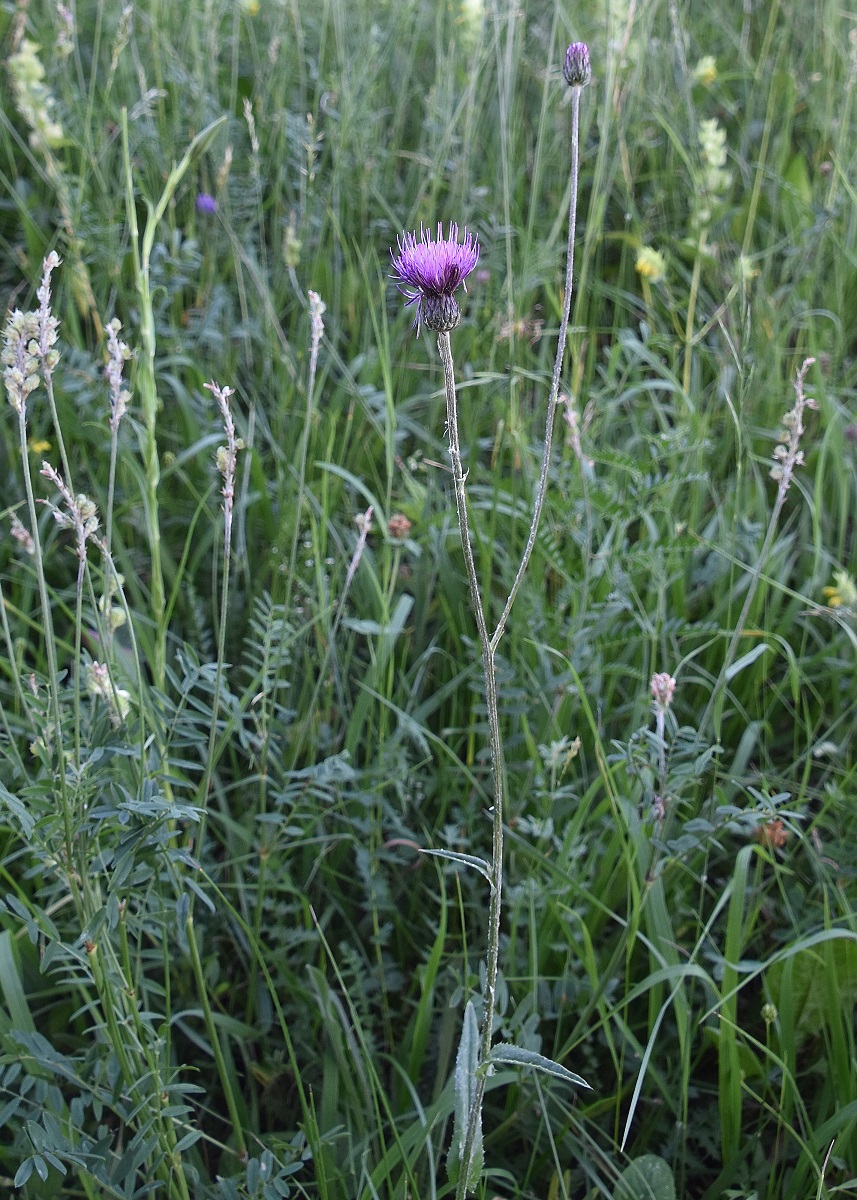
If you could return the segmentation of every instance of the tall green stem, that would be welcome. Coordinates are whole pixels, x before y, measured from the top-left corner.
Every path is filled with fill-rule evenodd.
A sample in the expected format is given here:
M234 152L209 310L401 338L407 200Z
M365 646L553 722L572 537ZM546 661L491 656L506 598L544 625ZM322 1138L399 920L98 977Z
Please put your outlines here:
M34 493L30 474L25 410L23 405L19 411L19 438L25 488L34 546L34 556L43 621L45 648L48 661L49 688L55 746L46 747L58 757L57 772L59 783L67 878L76 909L82 918L83 913L74 860L74 837L70 795L68 789L64 742L59 701L59 672L50 603L45 575Z
M491 895L490 899L485 1000L482 1034L482 1061L486 1059L491 1047L498 968L502 885L503 849L503 756L498 713L494 648L488 632L470 538L464 475L461 459L454 372L449 332L438 333L438 347L444 371L449 446L459 527L472 603L481 649L483 673L485 681L494 799L492 810L492 858L490 866ZM485 1077L480 1073L477 1078L462 1158L462 1165L457 1190L457 1200L462 1200L466 1190L485 1087Z
M481 1041L481 1061L484 1065L491 1051L498 971L503 872L503 802L504 768L497 697L495 654L533 552L547 490L555 413L558 399L572 298L579 170L579 116L581 87L572 87L572 143L571 188L565 286L557 349L547 410L543 455L529 535L516 576L493 634L489 636L471 545L464 476L461 459L454 372L449 332L438 333L438 346L444 372L449 443L459 528L473 608L479 636L485 685L494 796L492 812L492 855L489 872L491 889L489 915L485 1001ZM456 1191L456 1200L464 1200L470 1180L487 1077L480 1069L475 1080Z
M132 248L135 282L139 298L139 313L141 352L137 363L136 385L140 400L143 421L140 439L145 481L144 512L148 536L150 563L150 602L155 631L153 669L155 686L160 689L164 687L166 656L166 601L161 558L158 488L160 479L160 470L156 431L157 427L158 395L155 374L156 333L149 278L151 238L147 238L141 255L128 134L127 111L122 109L122 138L126 191L126 211ZM146 232L152 221L152 210L150 205Z
M140 303L140 330L141 352L137 368L136 383L140 398L143 420L140 439L145 481L144 505L150 556L150 599L155 631L153 670L155 686L163 690L165 680L167 619L166 602L161 556L158 493L160 471L157 441L157 416L159 404L155 372L156 333L150 285L150 259L158 226L183 176L193 161L208 145L217 129L226 118L221 116L193 139L179 164L171 172L156 206L146 200L147 218L142 240L139 235L129 143L127 110L123 108L121 119L126 208L133 259L135 281Z

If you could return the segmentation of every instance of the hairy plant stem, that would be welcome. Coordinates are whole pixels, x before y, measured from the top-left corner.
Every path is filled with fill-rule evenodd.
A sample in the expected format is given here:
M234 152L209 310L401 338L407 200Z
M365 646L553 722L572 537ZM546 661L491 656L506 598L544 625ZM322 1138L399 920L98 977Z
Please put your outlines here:
M19 438L25 488L34 547L34 557L43 622L45 646L48 663L50 702L54 728L55 747L50 747L50 738L46 736L46 748L57 755L57 773L60 789L60 806L63 825L63 835L68 885L80 920L85 920L74 860L74 838L71 807L71 798L69 794L59 699L59 672L50 601L48 594L34 493L30 474L25 410L23 405L19 412Z
M530 530L523 555L511 589L491 639L491 649L496 651L524 576L535 544L547 489L552 447L553 430L558 399L573 289L574 248L576 235L577 201L579 174L579 130L580 88L572 88L572 143L571 188L565 283L562 317L559 328L557 348L547 409L543 456Z
M503 755L500 734L496 684L495 653L488 631L471 544L464 475L461 459L454 372L449 333L438 333L438 347L444 371L449 446L459 527L472 603L481 649L483 673L485 681L493 787L492 828L492 858L490 866L491 888L487 956L487 971L482 1036L481 1061L485 1061L491 1049L499 952L503 856ZM485 1075L480 1071L477 1079L462 1156L462 1165L456 1193L457 1200L464 1200L485 1088Z
M106 551L109 556L112 550L112 537L116 466L118 449L118 425L111 422L111 439L109 465L107 501L105 516L105 539Z
M216 758L217 724L223 683L226 633L231 567L232 527L232 511L231 504L225 512L224 543L224 556L221 587L217 653L210 730L203 776L198 793L198 802L202 810L197 835L198 855L202 855L207 822L208 803Z
M449 332L438 333L438 347L444 371L449 445L459 527L473 607L480 643L485 684L494 798L492 813L492 856L489 871L491 890L489 911L485 1005L482 1028L480 1062L463 1148L455 1200L464 1200L468 1189L487 1076L486 1065L491 1048L498 973L503 865L503 801L504 767L497 698L495 654L531 558L547 492L555 415L558 401L572 297L579 172L579 133L580 87L572 87L572 149L570 203L565 285L557 348L548 403L542 462L528 539L513 583L493 634L489 635L471 544L464 475L461 458L454 373Z

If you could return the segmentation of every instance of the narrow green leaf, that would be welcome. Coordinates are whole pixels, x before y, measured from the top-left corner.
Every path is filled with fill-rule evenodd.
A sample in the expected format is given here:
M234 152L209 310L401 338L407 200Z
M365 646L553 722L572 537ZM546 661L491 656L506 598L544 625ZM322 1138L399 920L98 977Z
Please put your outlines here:
M532 1068L572 1085L589 1089L590 1085L580 1076L545 1056L515 1045L506 1043L500 1043L492 1047L487 1061L494 1065L498 1064Z
M422 849L420 853L446 859L450 861L474 868L480 872L487 879L493 890L493 883L488 862L482 858L457 852L433 849Z
M461 1039L457 1053L454 1075L454 1093L455 1109L453 1138L447 1158L447 1172L451 1184L457 1184L461 1171L463 1155L475 1092L479 1050L479 1032L474 1003L470 999L465 1008ZM481 1176L484 1158L481 1117L481 1112L477 1118L478 1124L467 1181L466 1192L474 1191Z
M35 1025L27 1003L19 972L10 932L6 930L0 933L0 985L11 1020L12 1028L25 1032L35 1032Z
M765 641L758 644L750 651L734 662L727 670L725 674L726 682L730 681L738 674L753 663L764 653L773 649Z

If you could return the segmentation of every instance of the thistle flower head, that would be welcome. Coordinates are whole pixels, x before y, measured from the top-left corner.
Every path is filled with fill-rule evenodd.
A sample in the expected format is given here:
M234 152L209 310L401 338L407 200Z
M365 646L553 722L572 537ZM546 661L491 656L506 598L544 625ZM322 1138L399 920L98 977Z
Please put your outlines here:
M582 42L576 42L569 45L567 50L563 67L563 75L568 85L573 88L581 88L589 84L591 77L591 71L590 56L588 46Z
M391 250L394 273L392 277L407 300L407 305L416 307L414 323L418 333L422 322L435 332L448 332L460 323L461 315L454 293L476 266L479 256L479 247L476 238L465 229L462 242L458 241L459 231L457 223L450 223L448 236L444 238L442 226L439 222L435 238L424 228L419 232L405 233L397 240L398 255Z

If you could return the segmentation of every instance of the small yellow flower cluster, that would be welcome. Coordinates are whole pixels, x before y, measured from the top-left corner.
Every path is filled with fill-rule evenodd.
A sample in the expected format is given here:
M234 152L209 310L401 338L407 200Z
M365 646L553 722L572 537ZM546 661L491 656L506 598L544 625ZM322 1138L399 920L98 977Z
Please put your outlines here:
M834 585L823 588L823 592L830 608L844 608L857 610L857 584L845 570L834 572Z
M706 86L710 86L717 79L718 75L716 60L712 55L706 55L701 58L696 65L693 71L693 80Z
M666 263L662 254L650 246L643 246L638 254L635 266L636 271L642 278L652 282L657 282L665 277L666 269Z

